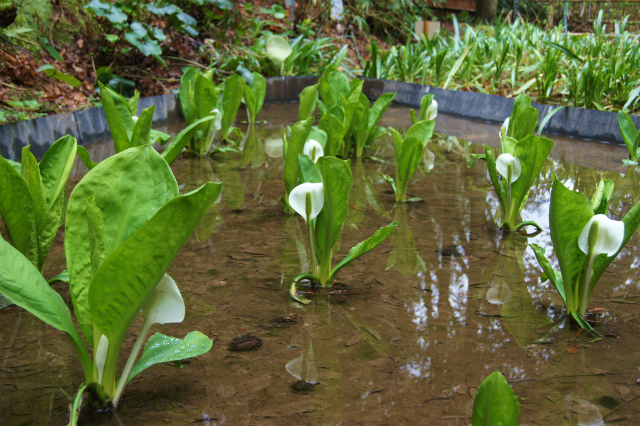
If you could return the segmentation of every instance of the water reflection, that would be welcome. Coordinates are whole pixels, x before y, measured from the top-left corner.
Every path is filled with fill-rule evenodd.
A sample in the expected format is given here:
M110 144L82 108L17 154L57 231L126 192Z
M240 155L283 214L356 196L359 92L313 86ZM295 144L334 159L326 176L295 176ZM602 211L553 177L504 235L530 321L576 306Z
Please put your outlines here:
M407 277L415 275L419 272L426 273L426 266L424 261L417 252L414 236L407 219L407 209L408 207L406 203L400 203L395 206L394 219L398 224L390 238L391 246L392 247L389 253L387 262L386 269L390 269L395 266L401 274Z

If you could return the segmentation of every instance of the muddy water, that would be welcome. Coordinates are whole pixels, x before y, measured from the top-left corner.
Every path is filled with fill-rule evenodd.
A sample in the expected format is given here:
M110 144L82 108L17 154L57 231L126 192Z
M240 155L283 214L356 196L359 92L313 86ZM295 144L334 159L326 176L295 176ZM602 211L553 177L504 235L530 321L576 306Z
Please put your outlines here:
M382 139L369 153L386 161L353 160L354 183L349 213L334 262L344 257L348 249L394 219L400 223L389 241L341 271L332 294L307 294L314 302L305 308L288 299L288 284L306 265L304 224L300 218L283 214L278 198L283 194L281 151L274 140L297 113L294 105L266 107L262 117L268 120L255 140L248 139L241 154L227 153L210 162L184 158L173 167L182 191L188 191L208 180L224 181L224 195L205 217L169 269L181 289L188 310L184 324L157 327L157 331L180 337L196 329L214 338L213 350L180 369L165 364L148 369L131 383L117 412L84 418L85 424L142 425L168 424L239 425L394 425L403 424L468 425L476 389L485 376L498 369L508 378L522 405L521 424L541 425L602 424L634 425L640 423L640 310L639 244L637 234L598 284L589 306L603 308L598 327L604 338L598 341L563 324L562 301L552 286L539 280L541 271L524 237L498 233L497 203L483 163L467 168L468 152L480 152L476 146L445 136L430 143L431 162L415 174L407 192L426 201L397 207L379 173L393 174L391 141ZM68 405L83 377L67 338L15 306L0 310L0 425L65 425ZM635 169L620 166L624 148L569 140L557 144L521 217L546 227L552 173L574 189L590 193L600 176L616 182L612 212L618 218L638 200L640 176ZM439 115L437 131L479 143L497 144L497 127ZM243 352L228 351L230 341L249 332L264 341L260 349ZM60 234L48 260L47 275L52 277L65 267ZM406 108L390 109L383 124L401 127L410 125ZM291 389L297 379L284 368L320 383L308 394ZM548 231L531 240L552 251ZM79 165L71 181L78 181L83 171ZM99 154L108 156L108 144ZM56 288L68 297L62 284ZM133 335L124 346L133 345Z

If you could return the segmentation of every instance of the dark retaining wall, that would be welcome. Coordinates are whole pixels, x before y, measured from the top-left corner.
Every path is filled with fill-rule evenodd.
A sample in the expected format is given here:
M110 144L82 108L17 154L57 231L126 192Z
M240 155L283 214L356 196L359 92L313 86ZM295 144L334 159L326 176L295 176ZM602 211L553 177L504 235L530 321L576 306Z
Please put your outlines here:
M33 120L23 121L0 126L0 153L4 158L19 159L22 147L31 143L31 150L37 158L41 158L48 147L56 140L69 133L77 138L80 144L85 145L108 136L109 132L102 106L69 113L37 118ZM372 100L384 93L397 92L395 103L419 108L421 97L429 93L435 95L440 112L480 121L501 124L510 114L514 100L498 96L478 93L447 90L433 87L394 81L366 79L362 90ZM545 132L553 134L609 143L624 144L618 129L617 113L567 107L557 112L546 125ZM307 77L276 77L267 79L268 84L265 102L272 103L298 101L298 95L304 88L317 82L318 76ZM140 99L139 112L155 103L154 124L163 123L169 118L178 118L182 115L173 93ZM533 104L540 112L540 121L556 106L550 105ZM640 116L631 116L637 127L640 128Z

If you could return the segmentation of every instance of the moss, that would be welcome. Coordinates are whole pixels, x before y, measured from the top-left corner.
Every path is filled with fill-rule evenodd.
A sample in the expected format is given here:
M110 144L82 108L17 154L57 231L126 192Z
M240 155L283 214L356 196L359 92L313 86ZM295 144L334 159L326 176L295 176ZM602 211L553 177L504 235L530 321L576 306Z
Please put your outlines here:
M42 31L51 27L51 19L53 10L53 6L51 0L24 0L19 5L15 25L20 26L24 26L35 31L26 34L31 38L33 38Z

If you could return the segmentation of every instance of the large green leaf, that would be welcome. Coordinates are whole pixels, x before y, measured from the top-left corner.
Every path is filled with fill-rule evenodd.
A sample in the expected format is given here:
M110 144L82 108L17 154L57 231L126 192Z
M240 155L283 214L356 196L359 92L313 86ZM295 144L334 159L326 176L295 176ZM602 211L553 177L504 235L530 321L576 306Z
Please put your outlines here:
M423 141L415 137L408 137L404 139L395 129L392 129L394 144L396 172L396 201L404 201L406 194L409 182L422 158L424 147Z
M321 174L325 192L325 201L324 206L316 219L316 244L318 259L324 259L322 264L328 269L326 273L330 273L330 266L332 250L339 236L348 211L348 203L353 180L349 160L344 161L334 157L321 157L316 164Z
M370 112L368 116L367 131L367 143L371 142L370 137L374 132L375 128L386 111L392 102L397 92L383 94L378 98L370 108Z
M623 138L623 140L629 151L630 157L633 161L638 161L638 145L640 142L640 132L637 131L635 125L628 114L622 111L619 111L618 116L618 123L620 132Z
M507 135L519 141L528 135L532 134L538 122L539 112L535 108L531 106L531 100L529 96L525 94L520 94L516 100L510 116L509 125L507 131Z
M221 134L222 138L227 138L231 125L235 119L240 105L242 101L245 85L243 78L239 74L235 74L226 79L224 86L222 104L222 111Z
M542 167L553 147L553 140L535 135L531 134L518 141L515 147L513 155L520 160L521 168L521 172L520 177L511 185L512 197L511 212L506 212L510 217L505 218L507 222L514 221L516 217L523 207L523 202L527 197L532 186L539 175ZM504 182L505 187L507 182Z
M124 151L130 147L130 138L128 135L127 129L114 101L111 90L99 82L101 96L102 100L102 104L114 144L117 153Z
M27 183L9 162L0 156L0 213L9 237L10 243L37 267L38 261L38 239L34 206Z
M322 183L322 178L318 169L313 161L308 155L304 154L299 154L299 162L300 166L301 176L303 183Z
M608 215L608 203L612 196L614 189L614 184L612 180L608 179L601 179L596 188L591 200L592 206L595 214L601 214Z
M327 134L327 140L324 151L325 156L334 156L339 154L342 143L346 131L342 119L328 112L319 120L318 127ZM338 107L339 109L343 108Z
M267 86L265 78L260 74L256 72L253 72L253 83L252 81L251 89L254 94L255 98L255 102L254 115L253 120L256 121L257 117L263 106L266 94L266 90Z
M331 282L339 270L345 266L378 246L387 239L394 229L399 224L394 220L390 225L383 227L378 230L369 238L359 243L350 250L345 258L337 264L331 272L328 282Z
M428 121L424 120L416 122L407 132L404 138L414 137L420 140L425 148L430 139L432 135L435 128L435 120Z
M48 76L64 82L74 88L80 87L82 85L81 81L69 73L65 73L58 70L52 65L46 64L38 68L37 72L44 72Z
M48 211L44 212L38 232L39 256L39 269L43 271L43 266L49 251L52 243L56 236L58 230L62 223L66 198L66 190L63 190L59 195L57 199Z
M520 415L520 405L516 396L501 372L496 371L485 379L478 388L474 402L472 416L472 426L517 426Z
M66 135L54 142L48 149L39 164L40 173L42 177L47 204L47 208L50 209L56 201L64 189L75 160L77 149L77 142L75 138L69 135Z
M166 161L149 144L129 149L106 159L91 170L74 189L69 199L65 229L65 249L70 279L70 288L76 316L88 341L92 344L93 325L87 299L92 275L90 242L88 220L85 201L95 194L95 205L102 211L106 240L105 244L108 252L115 249L153 216L156 211L168 201L178 195L178 185Z
M313 117L310 117L305 120L295 123L292 127L290 136L288 140L284 166L284 179L287 196L298 183L299 161L298 155L302 152L303 148L311 129L313 122Z
M565 291L567 309L571 312L576 311L578 302L575 298L575 287L585 266L586 256L578 247L578 238L584 227L593 215L593 211L590 200L582 194L569 190L559 180L554 179L552 187L549 218L551 238L555 254L558 260L562 276L562 280Z
M318 86L317 84L310 86L303 89L299 96L299 107L298 120L300 121L304 120L313 115L317 105L318 97Z
M125 241L108 255L96 272L91 283L89 294L89 304L96 327L109 339L107 360L116 360L126 333L147 298L159 281L182 246L186 243L202 216L220 195L223 184L208 182L193 192L171 199L152 217ZM108 362L105 366L104 377L108 379L115 376L116 362Z
M212 81L203 74L196 74L194 81L193 95L196 109L196 111L192 111L192 120L200 119L205 117L211 115L211 111L217 107L220 89L216 87Z
M213 116L208 116L194 122L182 130L171 142L166 148L161 155L168 164L172 164L182 151L198 130L203 128L206 129L211 121L216 117Z
M0 238L0 284L0 293L17 305L25 309L43 321L59 330L66 332L71 339L81 361L85 374L91 371L89 358L81 338L76 329L71 317L71 313L60 295L54 291L33 264L18 251L7 242Z
M29 145L22 148L22 177L27 184L32 201L33 209L38 236L43 224L42 223L44 214L47 210L47 203L44 191L44 187L36 158L29 150L30 146ZM40 269L42 261L38 255L38 269Z
M152 336L146 343L142 356L134 366L128 378L128 382L145 369L153 365L160 363L179 361L184 359L191 358L201 355L209 351L212 347L213 341L199 331L193 331L186 335L183 340L157 333Z
M335 71L327 70L323 77L320 78L318 84L318 91L322 100L322 101L327 108L341 104L341 96L347 96L350 90L349 81L346 75L339 71Z
M197 68L190 67L185 71L180 80L179 100L184 117L189 123L197 118L197 113L195 110L194 95L195 77L201 73Z

